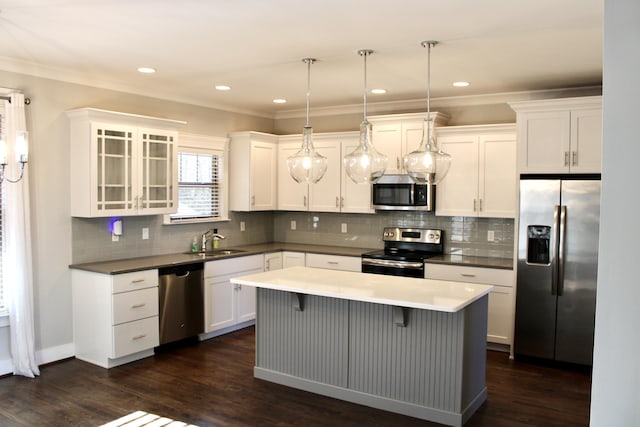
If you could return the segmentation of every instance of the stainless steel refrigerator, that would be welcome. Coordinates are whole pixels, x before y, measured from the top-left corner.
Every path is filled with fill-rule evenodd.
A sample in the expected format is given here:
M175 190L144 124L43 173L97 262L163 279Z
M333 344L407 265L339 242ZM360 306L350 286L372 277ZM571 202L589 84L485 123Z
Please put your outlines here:
M592 364L598 253L600 198L601 183L598 176L564 176L553 179L523 176L520 181L520 217L519 221L516 314L514 345L515 354L586 365Z

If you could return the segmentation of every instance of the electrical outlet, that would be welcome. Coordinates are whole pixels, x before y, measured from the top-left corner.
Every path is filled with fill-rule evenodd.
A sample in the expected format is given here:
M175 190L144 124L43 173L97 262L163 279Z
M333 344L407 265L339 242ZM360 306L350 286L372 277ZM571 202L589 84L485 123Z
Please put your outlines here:
M346 223L342 223L341 226L341 233L347 233L347 225Z
M143 229L142 227L142 239L144 240L148 240L149 238L149 229L148 227L144 227Z
M291 220L290 226L291 230L296 230L297 226L297 225L295 220Z
M487 241L489 242L493 242L495 239L494 231L492 230L488 230L487 235Z
M240 223L240 231L243 232L244 232L246 228L245 227L245 223L246 222L242 221Z

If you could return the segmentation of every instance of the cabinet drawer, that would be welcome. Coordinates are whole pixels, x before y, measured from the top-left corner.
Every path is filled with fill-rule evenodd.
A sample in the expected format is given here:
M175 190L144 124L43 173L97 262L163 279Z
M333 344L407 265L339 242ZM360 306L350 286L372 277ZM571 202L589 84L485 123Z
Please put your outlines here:
M359 272L361 271L361 257L342 256L307 253L306 256L306 267L319 268L348 271Z
M159 321L157 316L121 324L113 327L113 345L112 358L117 358L152 348L159 345Z
M261 255L251 255L206 262L204 266L204 277L206 278L231 274L257 269L264 270L264 255L260 254Z
M431 264L427 263L425 266L425 278L430 279L475 283L499 286L513 286L514 278L513 270L475 267L468 267L452 265Z
M112 292L115 293L125 292L152 287L157 287L159 282L158 277L158 269L153 269L151 270L145 270L136 272L114 275L112 281Z
M154 287L136 291L126 292L113 295L113 324L115 325L136 320L158 315L158 288Z

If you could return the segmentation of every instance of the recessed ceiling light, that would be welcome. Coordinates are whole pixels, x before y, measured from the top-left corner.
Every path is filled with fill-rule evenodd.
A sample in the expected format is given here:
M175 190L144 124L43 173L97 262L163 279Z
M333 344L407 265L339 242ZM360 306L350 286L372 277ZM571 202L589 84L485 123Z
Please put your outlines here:
M453 83L453 86L458 87L466 87L470 85L470 83L465 81L458 81Z
M274 98L273 103L279 104L283 104L287 102L287 100L285 99L275 99Z
M387 93L387 90L385 89L380 88L378 89L373 89L372 88L371 93L376 94L383 94Z
M151 67L139 67L137 70L138 72L147 74L151 74L156 72L156 69Z
M231 87L227 85L216 85L215 88L216 90L223 91L227 91L231 90Z

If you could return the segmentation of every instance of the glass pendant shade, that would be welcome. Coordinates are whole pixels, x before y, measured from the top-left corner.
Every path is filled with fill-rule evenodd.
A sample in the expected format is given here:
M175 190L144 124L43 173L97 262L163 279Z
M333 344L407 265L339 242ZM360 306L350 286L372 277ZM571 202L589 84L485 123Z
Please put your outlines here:
M383 175L387 165L388 157L380 153L374 148L371 138L372 132L372 125L366 120L360 124L360 141L356 149L344 157L343 162L348 175L355 184L363 184L372 183L376 181Z
M372 141L372 125L368 122L367 117L366 101L367 91L366 58L374 52L371 50L361 50L357 53L364 57L364 117L360 127L360 134L359 145L350 153L343 158L343 164L347 174L354 183L359 184L368 184L373 183L383 176L388 161L387 156L377 151L374 147Z
M305 126L303 130L303 138L302 147L293 155L287 158L287 167L292 178L299 183L317 183L324 175L327 169L327 158L318 153L313 146L312 137L312 126Z
M410 176L418 183L425 184L423 183L435 184L439 183L447 174L451 164L452 156L437 148L434 129L434 122L432 118L428 118L424 120L423 131L423 137L420 146L415 150L404 156L403 160L405 169Z
M427 115L424 122L422 140L420 146L415 150L404 156L403 161L404 167L408 174L418 183L438 184L445 177L449 170L452 159L452 156L444 152L438 148L435 137L434 121L430 113L430 49L438 43L435 41L425 41L420 44L428 49L427 84Z
M287 166L291 177L298 183L311 184L319 182L326 172L328 162L326 157L318 153L313 145L312 134L312 128L309 123L310 77L310 65L315 62L315 58L304 58L303 60L307 65L308 72L307 77L307 89L306 120L306 124L303 129L303 138L301 148L293 155L287 158Z

